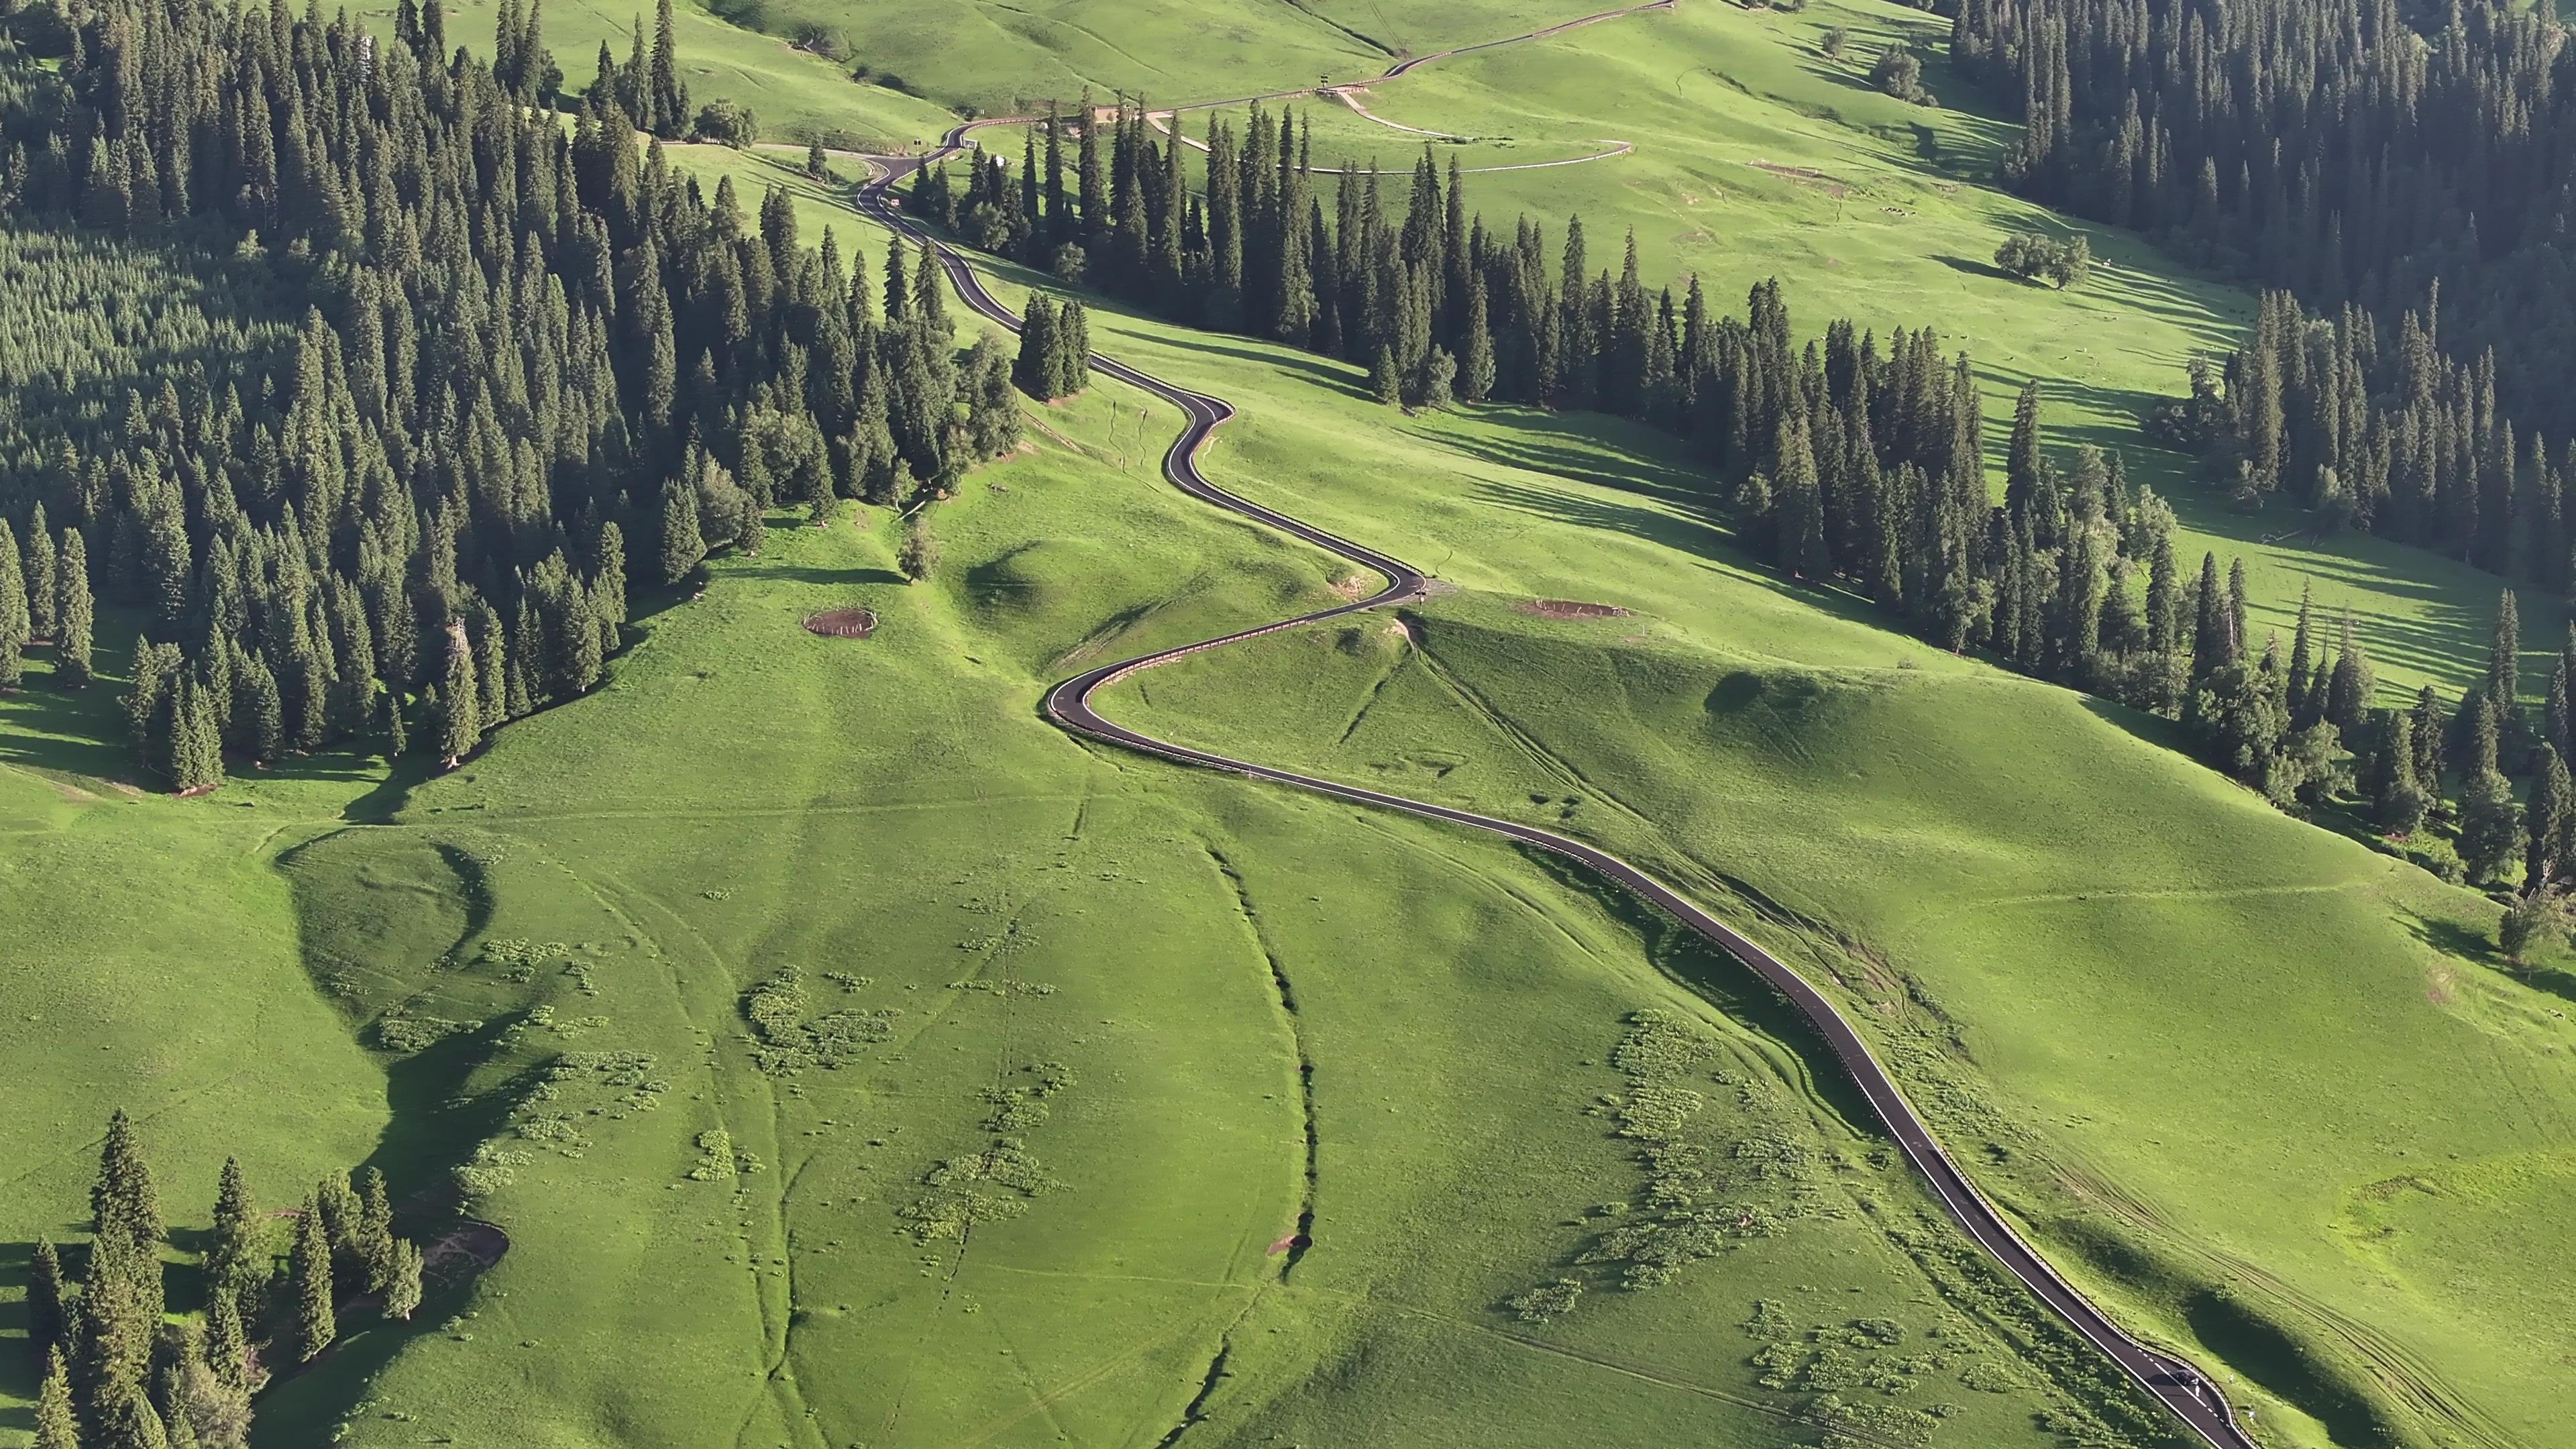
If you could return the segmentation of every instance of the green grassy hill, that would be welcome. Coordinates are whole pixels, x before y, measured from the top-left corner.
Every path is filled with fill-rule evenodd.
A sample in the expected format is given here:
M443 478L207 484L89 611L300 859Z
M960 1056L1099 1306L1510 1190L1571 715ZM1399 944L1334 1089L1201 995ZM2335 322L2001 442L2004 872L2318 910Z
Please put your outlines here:
M187 870L178 906L147 876L114 913L66 879L7 896L8 930L115 981L156 983L120 1014L7 982L9 1014L84 1012L79 1032L25 1030L12 1060L63 1087L60 1108L20 1123L19 1157L51 1164L0 1195L0 1239L72 1231L108 1085L88 1065L100 1050L161 1059L179 1082L244 1074L185 1114L132 1096L177 1222L197 1223L217 1156L242 1151L266 1201L371 1150L404 1199L462 1188L511 1248L473 1287L438 1290L410 1328L372 1327L262 1401L263 1443L509 1442L527 1444L1154 1443L1190 1415L1198 1437L1356 1443L1741 1441L1875 1426L1941 1445L2048 1444L2039 1424L2151 1425L2129 1393L1942 1227L1916 1182L1799 1054L1775 1008L1644 920L1495 845L1085 750L1035 718L1039 688L1075 660L1185 638L1330 598L1328 562L1213 515L1165 488L1152 466L1175 416L1106 387L1036 413L1039 444L938 510L938 581L901 585L886 512L772 531L759 558L719 560L703 599L660 608L597 694L508 727L463 770L429 779L345 757L305 759L192 802L121 792L106 687L74 700L36 689L0 703L21 753L0 815L38 858L103 876L145 860ZM1637 1153L1650 1137L1699 1154L1730 1216L1685 1244ZM816 639L798 621L852 603L881 616L867 642ZM227 992L153 964L207 953ZM1671 1282L1618 1286L1659 1241ZM696 151L684 164L759 176L764 162ZM1551 1320L1560 1278L1586 1290Z
M404 1196L462 1188L512 1239L497 1267L263 1400L262 1443L705 1444L1102 1443L1366 1444L2159 1442L2160 1424L1951 1233L1773 1002L1617 898L1486 841L1074 744L1034 715L1040 689L1075 666L1324 603L1330 563L1178 498L1155 475L1171 411L1107 386L1032 412L1034 447L938 509L935 581L903 586L884 509L806 530L780 515L759 558L718 560L703 599L661 606L597 694L509 727L464 770L432 778L325 755L183 802L127 792L112 691L0 697L1 932L0 1043L46 1094L1 1130L0 1278L13 1289L34 1233L75 1234L106 1104L135 1110L176 1220L199 1224L222 1155L239 1151L271 1204L327 1168L373 1159ZM1098 310L1094 345L1242 406L1209 455L1218 480L1431 567L1461 593L1142 676L1113 703L1124 717L1233 750L1574 829L1664 869L1842 991L1979 1178L2124 1318L2227 1369L2285 1444L2547 1444L2570 1392L2552 1308L2570 1286L2547 1234L2576 1198L2567 970L2514 980L2484 952L2495 907L2276 813L2179 756L2157 723L1942 654L1744 564L1677 455L1636 429L1503 408L1408 419L1365 402L1348 368ZM1975 184L2000 128L1879 98L1805 39L1848 23L1860 48L1921 18L1887 6L1769 17L1699 3L1424 71L1365 98L1380 116L1558 154L1604 134L1639 142L1632 157L1473 182L1486 213L1584 211L1598 257L1633 222L1653 275L1783 276L1799 321L1936 322L1974 348L1999 398L2034 371L2060 389L2056 441L2128 442L2126 410L2232 334L2244 301L2114 237L2096 286L2066 297L1989 276L1980 259L2033 213ZM2287 520L2231 517L2171 486L2205 546L2248 553L2263 618L2285 622L2303 574L2355 613L2390 687L2460 682L2481 652L2492 579L2366 539L2260 545ZM1006 81L1123 77L1106 53L1181 54L1205 18L1056 11L1046 20L838 10L857 52L932 94L991 105ZM1219 12L1206 93L1384 63L1353 31L1416 52L1560 17L1494 5L1331 4ZM938 111L682 6L693 87L806 123L921 139ZM576 86L621 17L558 4L547 24ZM816 639L797 621L851 603L881 615L867 642ZM806 187L807 239L830 219L881 267L882 237ZM24 1370L0 1354L0 1441L27 1429ZM1522 611L1540 597L1616 603L1627 617L1565 624ZM784 179L763 159L689 149L686 167ZM1657 1254L1684 1259L1668 1283L1622 1286Z

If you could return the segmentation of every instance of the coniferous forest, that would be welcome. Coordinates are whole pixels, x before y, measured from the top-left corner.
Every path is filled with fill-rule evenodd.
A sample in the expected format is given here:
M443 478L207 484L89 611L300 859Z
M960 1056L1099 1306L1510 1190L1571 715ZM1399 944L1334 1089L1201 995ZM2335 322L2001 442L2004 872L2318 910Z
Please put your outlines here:
M38 645L64 688L88 682L97 600L138 610L146 622L126 703L142 762L178 789L212 786L225 765L350 740L457 761L495 724L591 689L621 642L630 589L680 585L712 548L757 549L762 511L858 497L916 508L904 566L918 577L935 554L916 511L1017 438L1016 390L1046 399L1077 389L1088 344L1080 303L1036 307L1016 359L987 341L960 359L936 268L895 251L881 283L831 241L808 253L781 192L749 215L727 181L710 197L665 166L658 139L692 129L669 24L621 62L604 49L566 130L536 6L504 14L492 65L448 42L437 7L399 10L394 44L280 5L219 11L147 0L17 13L4 72L8 244L55 284L7 305L78 320L28 328L11 372L38 401L0 425L0 675L17 682ZM1195 325L1271 337L1361 364L1381 401L1412 407L1490 400L1605 411L1679 435L1704 458L1747 543L1796 577L1836 582L1905 617L1925 638L2187 721L2214 762L2283 801L2320 802L2376 766L2395 723L2369 717L2368 692L2319 683L2368 662L2304 628L2286 658L2246 637L2242 587L2172 557L2172 511L2104 453L2042 457L2038 389L2019 399L2000 505L1990 500L1974 371L1929 325L1879 339L1844 320L1800 344L1776 284L1755 287L1742 317L1640 278L1632 238L1616 271L1594 262L1579 218L1491 227L1426 151L1397 205L1374 173L1339 175L1328 209L1291 114L1210 115L1195 178L1171 121L1089 105L1027 132L1023 153L919 172L909 205L973 243ZM1959 56L1988 80L2026 72L2039 117L2010 164L2025 189L2215 247L2248 268L2351 254L2268 295L2254 341L2148 424L2233 481L2554 589L2568 582L2567 457L2507 419L2494 349L2458 360L2479 323L2437 310L2440 269L2397 243L2264 247L2289 214L2224 184L2211 207L2086 122L2060 41L2070 14L1972 4L1956 25ZM2507 696L2488 695L2506 766L2540 768ZM2519 21L2452 21L2444 46L2505 45ZM2135 174L2121 198L2074 192L2075 177ZM2277 166L2264 184L2306 201L2323 194ZM2333 320L2302 314L2300 295L2338 298Z
M2274 494L2404 542L2436 548L2497 573L2562 592L2570 581L2567 476L2576 445L2576 415L2556 381L2576 358L2576 319L2564 243L2576 185L2561 160L2576 135L2569 83L2576 57L2553 15L2488 3L2434 6L2386 0L2265 0L2228 8L2153 0L1964 0L1953 22L1952 58L2027 124L2004 166L2004 182L2047 204L2148 233L2182 256L2268 287L2255 339L2217 372L2195 368L2189 399L2154 420L2168 440L2204 453L2214 480L2250 506Z
M363 1305L372 1317L407 1320L422 1301L423 1252L394 1233L394 1213L381 1172L325 1178L308 1194L283 1231L257 1210L239 1162L226 1160L197 1266L204 1313L170 1319L163 1250L169 1235L154 1180L126 1113L112 1115L91 1194L92 1228L77 1277L53 1242L36 1242L27 1285L27 1341L40 1381L34 1425L38 1449L78 1449L83 1443L126 1449L242 1449L249 1443L253 1396L271 1380L319 1357L340 1337L340 1315Z
M727 182L709 198L636 137L682 130L669 24L651 54L602 63L569 132L554 111L537 7L505 24L499 64L448 44L437 7L401 7L396 44L282 4L219 8L166 0L101 0L15 12L0 24L0 202L14 251L43 281L13 307L8 380L30 401L0 420L0 508L13 526L0 566L0 677L18 683L29 645L45 640L55 686L87 684L97 602L139 609L145 622L127 703L143 765L178 789L212 786L230 755L257 762L343 740L457 760L494 724L591 689L620 643L631 591L681 584L711 548L757 549L762 510L854 497L918 506L1017 438L1008 357L989 343L960 360L936 268L892 266L881 285L833 244L804 249L783 192L749 210Z

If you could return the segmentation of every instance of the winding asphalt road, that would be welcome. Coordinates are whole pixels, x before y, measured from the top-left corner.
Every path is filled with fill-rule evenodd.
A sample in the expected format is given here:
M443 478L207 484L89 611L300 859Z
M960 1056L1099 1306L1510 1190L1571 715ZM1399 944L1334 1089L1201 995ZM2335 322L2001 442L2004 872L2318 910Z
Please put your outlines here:
M1229 492L1208 481L1197 468L1196 456L1214 430L1235 415L1227 401L1172 384L1094 352L1090 368L1181 407L1188 422L1164 455L1164 474L1183 493L1280 531L1383 575L1386 587L1361 600L1099 667L1056 684L1042 700L1045 715L1071 733L1154 756L1499 835L1572 860L1640 897L1717 946L1781 993L1810 1023L1955 1222L2002 1268L2053 1309L2071 1328L2168 1408L2211 1449L2260 1449L2211 1380L2193 1365L2137 1341L2060 1276L1976 1189L1924 1123L1850 1022L1806 979L1722 921L1639 869L1589 844L1534 827L1203 751L1141 734L1101 715L1091 701L1098 690L1140 671L1239 642L1422 597L1429 578L1410 564ZM902 215L889 191L907 171L965 150L969 131L999 119L952 128L939 151L919 158L875 158L875 175L860 191L860 211L904 238L929 245L961 298L976 313L1016 333L1021 319L993 298L963 256Z

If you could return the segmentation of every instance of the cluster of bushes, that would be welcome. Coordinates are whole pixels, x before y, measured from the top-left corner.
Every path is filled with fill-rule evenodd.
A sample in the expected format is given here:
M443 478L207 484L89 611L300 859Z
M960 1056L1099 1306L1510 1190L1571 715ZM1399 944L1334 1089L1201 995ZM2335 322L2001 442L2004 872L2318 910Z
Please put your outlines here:
M2092 262L2089 239L2080 233L2060 240L2039 233L2013 233L1998 247L1994 255L1995 266L2026 281L2044 277L2062 290L2081 285L2088 279Z

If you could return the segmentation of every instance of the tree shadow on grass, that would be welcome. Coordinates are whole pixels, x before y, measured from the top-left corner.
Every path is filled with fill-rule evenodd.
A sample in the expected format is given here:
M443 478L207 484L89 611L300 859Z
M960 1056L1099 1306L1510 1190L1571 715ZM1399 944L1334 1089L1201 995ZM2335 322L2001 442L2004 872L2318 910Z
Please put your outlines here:
M1932 259L1958 272L1972 276L2014 284L2025 284L2024 280L1991 264L1945 253L1933 254Z
M1319 355L1291 349L1262 350L1252 346L1227 345L1214 339L1230 337L1226 334L1192 330L1146 339L1153 343L1240 360L1280 370L1300 373L1340 396L1371 401L1372 397L1346 367L1337 366Z

